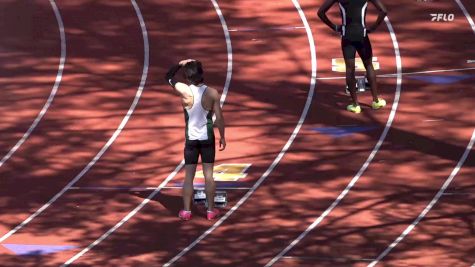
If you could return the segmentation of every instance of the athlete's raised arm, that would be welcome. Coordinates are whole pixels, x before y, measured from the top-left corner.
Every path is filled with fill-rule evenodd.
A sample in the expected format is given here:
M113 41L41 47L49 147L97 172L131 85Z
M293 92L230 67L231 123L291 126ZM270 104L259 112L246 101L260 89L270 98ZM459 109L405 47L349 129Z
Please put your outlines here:
M376 21L368 30L369 33L374 32L377 28L382 22L386 16L387 14L387 10L383 4L380 0L368 0L377 8L379 15L378 13L378 17Z
M176 90L174 90L176 94L181 96L182 97L187 97L188 87L188 85L176 81L174 76L175 76L178 71L187 63L195 60L189 59L185 60L183 60L178 63L170 68L165 77L165 79L170 86L175 89Z
M339 0L325 0L325 1L321 7L319 8L318 13L319 18L334 31L339 32L341 31L341 27L331 22L329 18L327 17L326 12L330 9L332 5L336 3Z
M220 148L219 146L220 151L224 150L226 148L225 131L225 123L224 118L220 104L220 98L219 94L216 90L212 89L210 93L213 99L213 109L214 113L216 116L215 124L217 127L219 131L220 137L220 141L219 139Z

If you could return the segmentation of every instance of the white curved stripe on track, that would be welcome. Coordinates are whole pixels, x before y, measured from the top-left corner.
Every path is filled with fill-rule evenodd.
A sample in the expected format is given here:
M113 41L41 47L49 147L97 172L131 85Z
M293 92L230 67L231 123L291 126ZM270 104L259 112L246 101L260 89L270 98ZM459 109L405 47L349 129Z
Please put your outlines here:
M455 1L458 5L464 14L468 21L471 27L475 34L475 24L473 20L467 10L463 4L460 0L455 0Z
M396 247L416 226L427 214L439 200L442 196L454 178L458 173L463 165L471 150L473 146L475 139L475 130L474 130L471 138L466 148L464 153L455 167L438 192L431 201L413 222L405 229L401 235L394 240L379 256L368 265L368 267L374 267ZM475 25L472 19L469 14L460 0L455 0L465 15L475 34Z
M27 131L23 134L22 138L18 141L0 161L0 167L2 167L28 138L37 126L44 116L49 108L53 100L56 95L61 82L64 68L66 60L66 38L62 18L54 0L49 0L50 3L55 14L59 30L60 35L61 47L61 52L59 66L54 85L46 102L41 110Z
M233 66L233 57L231 41L230 35L228 27L221 10L216 0L211 0L211 1L220 20L224 33L226 42L227 50L227 70L226 79L222 95L220 100L220 104L222 108L224 104L228 93L232 76Z
M303 232L295 239L283 250L265 265L265 267L272 266L301 241L306 235L317 227L333 210L350 191L367 169L380 149L385 140L394 120L397 110L400 98L402 83L402 62L399 49L399 45L392 25L387 16L385 22L389 30L395 52L396 58L397 74L398 72L396 90L394 102L391 112L384 130L380 137L378 142L365 162L360 169L347 186L327 209Z
M134 0L131 0L134 6L138 19L139 19L143 37L144 47L144 61L143 70L140 83L133 101L127 113L116 130L108 141L90 162L86 166L81 172L77 175L59 192L39 209L29 216L29 217L6 234L0 238L0 243L4 241L12 235L21 229L54 203L58 199L65 193L88 172L109 148L117 138L126 125L133 113L143 92L147 77L149 65L149 44L147 31L141 14Z
M404 72L400 74L404 76L411 75L422 74L443 73L447 72L464 71L475 70L475 67L470 67L468 68L463 68L447 69L443 69L427 71L409 72ZM325 77L317 78L317 80L331 80L346 79L346 77L344 76L336 76L332 77ZM396 77L398 76L397 72L396 74L382 74L376 76L379 78L391 78ZM356 76L359 77L364 77L362 76Z
M311 58L311 72L310 87L305 106L297 125L287 142L266 172L259 178L253 186L233 207L210 228L200 236L187 247L165 264L162 266L170 266L182 257L206 237L210 234L235 212L257 189L270 174L279 163L292 144L299 132L305 120L311 105L316 85L317 62L315 46L313 35L307 20L297 0L291 0L297 10L300 17L305 27L309 43Z
M465 151L455 167L438 192L431 201L413 222L413 223L408 226L399 237L390 244L377 258L368 265L368 267L373 267L376 265L398 245L415 227L427 214L439 200L442 196L454 178L458 173L463 165L469 154L472 148L475 141L475 130L474 130L471 137L470 141L465 150Z
M68 266L75 261L81 257L104 240L107 238L136 214L156 196L177 174L183 167L185 163L183 159L171 174L157 187L154 190L147 198L142 201L139 205L105 233L100 237L81 251L76 254L63 264L62 266ZM225 37L227 49L227 71L225 84L223 90L220 101L221 108L223 106L228 93L230 84L232 77L232 71L233 61L231 40L227 24L225 20L221 10L216 0L211 0L221 23Z

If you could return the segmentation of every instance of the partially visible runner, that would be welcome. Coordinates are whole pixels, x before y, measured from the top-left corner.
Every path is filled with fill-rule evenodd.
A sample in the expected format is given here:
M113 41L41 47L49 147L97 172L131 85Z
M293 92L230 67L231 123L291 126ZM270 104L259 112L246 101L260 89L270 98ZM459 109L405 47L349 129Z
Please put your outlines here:
M346 82L353 102L347 106L347 110L356 113L361 113L361 108L358 102L356 91L355 64L355 56L357 51L361 58L367 73L367 77L370 85L373 99L372 106L373 109L380 109L386 105L386 101L378 97L376 75L372 63L373 54L370 40L368 34L374 32L384 19L387 13L386 9L380 0L326 0L319 10L318 15L323 22L329 26L332 30L341 34L341 45L345 62L346 70ZM326 13L335 2L339 4L342 20L342 25L337 25L331 22L327 16ZM377 8L379 14L377 20L371 27L366 28L366 10L369 1Z
M216 186L213 177L213 171L215 159L215 139L213 127L213 113L216 117L215 124L219 130L220 138L219 143L220 151L224 150L226 146L225 135L225 125L220 102L220 96L217 90L204 85L203 70L201 62L193 59L188 59L181 61L170 69L166 75L166 80L174 89L175 93L181 97L181 102L184 109L186 126L185 131L185 135L186 139L184 152L185 164L185 179L183 187L183 195L184 209L179 212L179 217L183 220L190 220L192 216L191 209L191 204L194 190L193 183L199 156L201 155L202 166L205 179L205 191L208 204L207 219L211 220L219 217L219 210L214 207L214 201ZM186 80L191 84L189 85L175 81L174 75L182 68Z

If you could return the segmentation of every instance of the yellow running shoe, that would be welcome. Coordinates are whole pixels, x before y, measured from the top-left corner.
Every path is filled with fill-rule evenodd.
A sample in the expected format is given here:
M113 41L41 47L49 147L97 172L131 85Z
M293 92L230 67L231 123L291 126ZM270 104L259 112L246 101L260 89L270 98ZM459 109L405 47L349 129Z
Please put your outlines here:
M361 113L362 110L361 109L360 105L355 105L351 104L347 106L347 110L354 113L358 114Z
M373 101L372 104L372 108L376 110L382 108L386 106L386 101L384 99L378 98L378 102Z

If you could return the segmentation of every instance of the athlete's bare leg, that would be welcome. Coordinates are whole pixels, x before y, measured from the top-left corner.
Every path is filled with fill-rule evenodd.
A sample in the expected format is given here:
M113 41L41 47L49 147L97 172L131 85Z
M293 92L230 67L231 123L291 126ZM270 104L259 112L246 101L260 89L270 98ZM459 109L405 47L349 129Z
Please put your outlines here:
M216 184L213 177L213 173L214 163L203 163L203 171L205 179L205 188L206 196L208 204L208 210L211 211L214 209L214 200L215 196Z
M191 209L191 203L193 195L194 188L193 187L193 181L195 176L197 164L186 164L185 167L185 179L183 187L183 194L184 210L186 211L190 211Z
M346 73L346 81L353 103L354 106L358 105L358 102L356 90L355 66L355 59L345 59Z
M376 76L374 68L372 63L372 59L368 59L363 61L365 69L366 69L367 77L371 88L372 98L373 96L373 101L378 102L378 90Z

